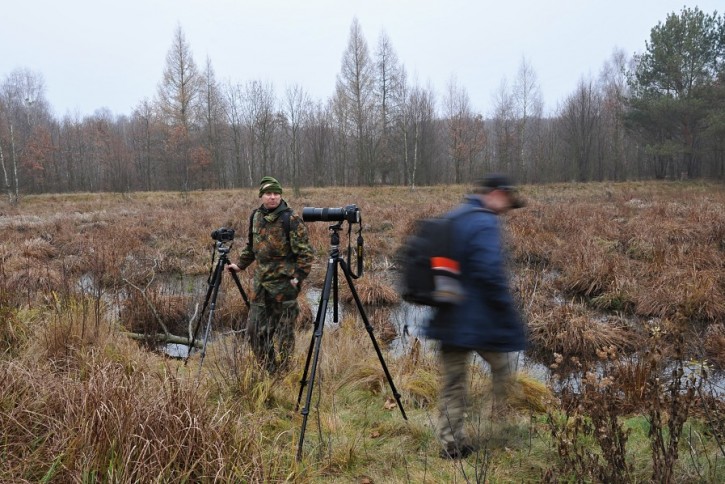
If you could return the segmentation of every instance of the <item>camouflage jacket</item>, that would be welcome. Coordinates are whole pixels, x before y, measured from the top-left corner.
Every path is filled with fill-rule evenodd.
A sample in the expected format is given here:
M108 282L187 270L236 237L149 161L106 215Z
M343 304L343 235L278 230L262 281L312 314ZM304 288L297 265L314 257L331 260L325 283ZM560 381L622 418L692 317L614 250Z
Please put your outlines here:
M257 261L254 277L255 288L261 286L274 295L280 295L283 299L295 298L303 281L309 274L313 260L313 251L309 242L307 229L301 218L293 213L283 199L278 208L271 212L262 207L255 211L251 225L252 229L251 245L247 243L240 255L238 266L243 269ZM281 215L285 211L290 211L290 220L289 240L286 233ZM294 288L289 281L295 277L299 280L298 288Z

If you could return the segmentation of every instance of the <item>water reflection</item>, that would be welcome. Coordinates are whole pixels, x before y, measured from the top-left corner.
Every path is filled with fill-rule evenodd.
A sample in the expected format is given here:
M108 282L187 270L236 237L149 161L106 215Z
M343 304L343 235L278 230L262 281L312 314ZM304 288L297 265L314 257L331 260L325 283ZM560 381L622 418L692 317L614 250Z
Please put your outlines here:
M316 289L309 289L305 294L309 306L312 311L313 317L315 320L317 317L317 313L321 302L322 290ZM329 298L324 319L326 327L334 326L334 304L332 295L331 293ZM343 307L341 301L338 310L338 319L341 320L344 313L348 309Z
M431 308L402 302L398 305L390 308L390 322L395 329L397 335L389 344L388 351L397 357L408 351L411 341L418 338L426 351L436 351L436 342L428 340L424 337L423 330L431 314ZM208 288L207 277L194 276L196 277L179 277L169 278L165 283L170 290L178 293L195 295L202 299ZM518 362L519 370L542 382L551 382L551 373L548 367L529 358L521 351ZM337 325L334 319L334 303L331 293L324 319L326 327L334 328L352 311L357 317L357 308L353 305L339 301ZM725 395L725 377L722 372L712 372L706 386L717 396ZM316 319L322 293L321 289L311 288L305 292L305 300L312 312L312 317ZM164 347L167 355L177 358L185 358L188 353L187 345L169 344ZM87 293L95 289L95 282L89 277L84 277L79 282L79 288ZM473 360L487 369L487 364L479 358ZM688 374L697 371L686 365L684 373ZM364 308L368 317L373 313L372 308ZM377 330L375 336L379 337Z
M189 354L189 345L183 344L173 343L169 343L164 346L164 351L166 355L172 358L186 359Z

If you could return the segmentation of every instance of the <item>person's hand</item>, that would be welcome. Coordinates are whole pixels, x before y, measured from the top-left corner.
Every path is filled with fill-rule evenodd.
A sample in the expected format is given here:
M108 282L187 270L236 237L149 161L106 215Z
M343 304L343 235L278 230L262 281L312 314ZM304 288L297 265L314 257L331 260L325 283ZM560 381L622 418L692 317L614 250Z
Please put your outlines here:
M233 263L231 264L227 264L225 267L226 270L230 272L240 272L241 270L238 265L237 265Z

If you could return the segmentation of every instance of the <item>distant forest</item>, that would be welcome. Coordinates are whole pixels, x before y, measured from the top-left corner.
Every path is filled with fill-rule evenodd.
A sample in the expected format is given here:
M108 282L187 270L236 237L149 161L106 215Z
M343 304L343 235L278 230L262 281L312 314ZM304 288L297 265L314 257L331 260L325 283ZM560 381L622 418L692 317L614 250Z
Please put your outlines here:
M465 183L487 171L504 171L523 183L570 181L703 178L725 179L725 21L722 15L684 7L653 27L643 52L630 58L615 49L597 77L582 77L575 90L562 101L554 114L544 116L542 98L535 71L524 58L511 85L501 84L492 113L486 116L472 109L467 90L452 79L443 94L411 81L389 38L383 32L372 49L363 36L358 21L353 19L332 98L316 101L298 84L278 94L272 84L256 81L219 83L209 59L202 67L195 62L181 26L175 31L155 96L140 101L129 116L99 110L91 116L54 118L46 98L42 74L21 68L9 73L0 83L0 158L3 193L14 203L25 193L218 189L255 186L263 175L275 175L285 186L414 185Z

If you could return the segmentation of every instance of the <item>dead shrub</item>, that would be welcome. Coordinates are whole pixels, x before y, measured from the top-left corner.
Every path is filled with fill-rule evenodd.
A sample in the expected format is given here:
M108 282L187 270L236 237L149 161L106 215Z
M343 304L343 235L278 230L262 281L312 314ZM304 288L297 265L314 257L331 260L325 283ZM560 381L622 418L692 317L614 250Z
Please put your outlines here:
M637 285L636 281L625 276L615 276L608 286L606 291L594 297L590 300L590 304L595 308L603 311L632 313L635 306L635 292Z
M610 346L625 354L632 352L637 346L639 337L622 320L615 317L596 317L591 313L578 306L568 304L557 307L529 322L529 339L532 345L531 353L540 357L545 361L550 362L554 353L562 354L566 358L574 356L584 360L591 361L597 359L597 351Z
M36 260L25 258L16 258L13 264L8 264L8 272L7 285L12 288L16 294L25 296L27 300L34 301L38 297L45 299L53 292L61 290L64 286L66 280L60 272L50 265L38 263Z
M649 338L643 340L642 349L636 362L622 362L615 348L609 347L599 351L600 360L595 368L574 358L575 372L562 382L561 397L562 415L549 411L548 420L552 438L557 448L559 460L544 474L545 482L556 482L563 477L604 482L630 482L633 467L631 456L626 447L630 430L624 430L622 418L634 410L641 410L647 415L652 462L652 482L673 482L674 466L677 461L683 427L704 381L702 375L685 375L681 334L672 347L661 340L663 333L658 327L652 327ZM601 453L590 452L587 442L592 440L600 447Z
M592 298L603 294L616 284L617 279L628 273L621 256L608 246L604 246L595 240L586 240L580 247L572 248L567 261L563 266L563 271L558 282L560 288L568 294Z
M132 291L122 303L119 315L121 323L126 329L132 332L154 336L160 333L165 333L164 326L171 334L187 336L190 316L189 305L190 301L188 297L177 295L166 295L157 290L151 290L142 294L137 291Z
M722 370L725 369L725 324L721 323L709 325L706 331L703 344L707 358L715 367Z
M533 208L513 217L512 216L509 225L509 235L506 240L510 247L510 252L515 262L531 266L549 266L552 262L552 254L559 249L564 241L556 234L543 230L541 223L542 208Z
M356 291L363 306L370 306L391 305L400 302L400 296L394 287L381 276L377 274L365 274L364 276L353 281ZM351 291L346 284L340 284L341 292L340 297L343 302L354 304L354 299Z
M618 402L624 415L645 408L648 403L647 399L646 386L651 370L647 362L639 358L620 358L614 361L616 354L616 350L610 350L613 356L612 362L608 367L609 375L616 381L622 397Z
M392 316L392 312L391 308L378 306L366 309L366 314L378 340L383 343L388 344L394 340L397 336L397 329L391 320Z
M217 301L213 323L218 328L230 328L235 330L239 330L245 327L249 309L238 291L236 286L219 295ZM201 310L201 306L204 302L199 300L199 310ZM208 309L204 313L208 315ZM247 298L251 298L250 293Z
M699 321L712 322L725 320L725 277L721 268L697 271L686 268L681 269L673 268L667 271L655 274L649 289L641 291L635 296L636 312L644 316L671 317L683 318L695 322Z
M21 249L21 254L30 259L35 259L38 261L47 261L53 259L58 253L57 249L47 240L39 237L25 240Z

